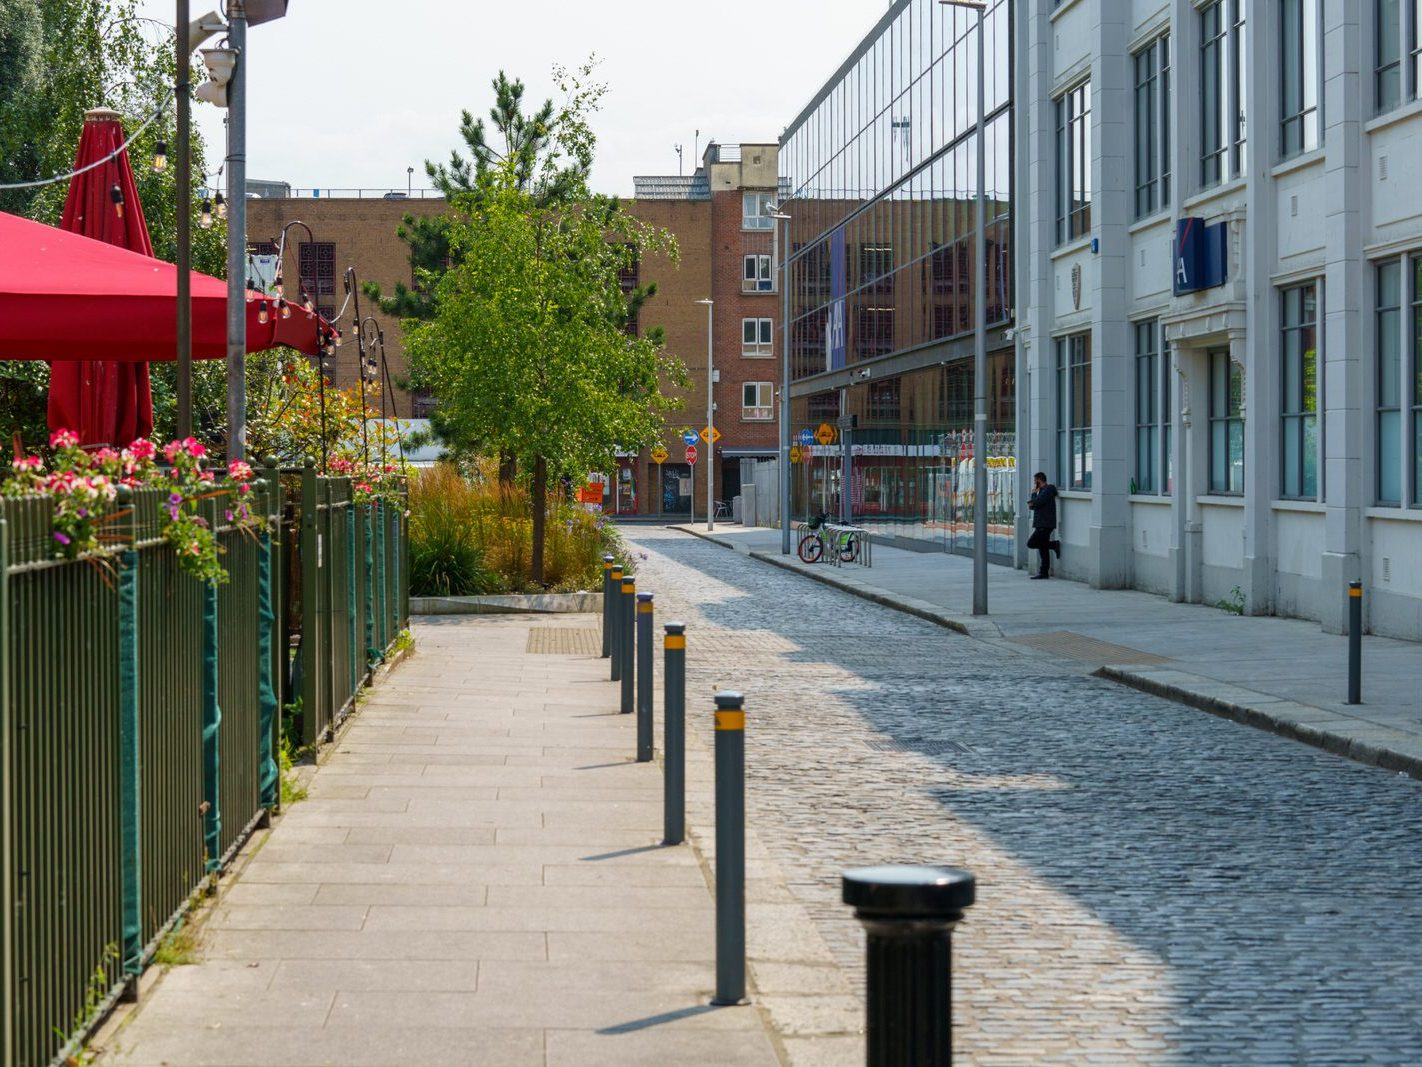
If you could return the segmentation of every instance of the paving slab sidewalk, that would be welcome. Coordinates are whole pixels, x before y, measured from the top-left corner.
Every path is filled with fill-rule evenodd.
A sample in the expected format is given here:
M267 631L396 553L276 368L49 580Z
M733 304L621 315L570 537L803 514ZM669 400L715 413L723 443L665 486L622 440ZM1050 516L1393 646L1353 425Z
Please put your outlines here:
M781 556L781 534L774 529L719 526L709 535L702 526L683 524L673 528L713 541L770 564L785 567L879 603L935 621L1007 652L1047 655L1133 687L1308 743L1348 758L1422 778L1422 645L1370 635L1363 640L1363 705L1346 704L1347 642L1344 636L1323 633L1317 623L1295 619L1236 616L1209 605L1179 604L1144 592L1099 590L1068 580L1029 581L1025 572L991 564L989 568L989 617L971 615L972 563L967 557L873 546L873 567L806 565L795 556Z
M769 1005L711 1009L707 1002L714 985L714 909L703 856L693 847L661 848L662 778L659 763L636 764L634 716L617 715L618 688L608 681L608 662L582 653L539 654L529 647L575 647L576 641L529 641L535 627L596 628L595 615L541 619L472 616L416 622L417 653L371 693L311 780L310 793L249 847L201 926L201 962L150 972L141 1008L99 1034L105 1065L182 1067L396 1067L400 1065L772 1064L794 1059L767 1024ZM789 899L754 839L749 863L752 903ZM700 749L688 756L692 821L704 817L711 790L709 764ZM783 980L789 992L844 993L815 973ZM791 960L830 961L822 943L790 954ZM797 999L788 1008L828 1004Z

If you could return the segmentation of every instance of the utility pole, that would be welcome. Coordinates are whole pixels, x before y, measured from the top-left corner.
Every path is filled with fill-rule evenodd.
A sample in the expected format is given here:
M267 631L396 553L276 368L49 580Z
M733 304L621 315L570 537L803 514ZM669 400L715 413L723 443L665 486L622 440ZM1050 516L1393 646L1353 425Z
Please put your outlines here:
M191 126L190 103L190 6L188 0L176 0L176 169L177 311L177 437L181 439L192 436L191 261Z
M246 159L245 98L247 57L245 53L247 27L246 0L228 0L228 43L238 57L227 86L228 112L227 120L228 150L225 166L228 181L227 316L227 373L228 459L244 459L246 455L247 415L246 373Z

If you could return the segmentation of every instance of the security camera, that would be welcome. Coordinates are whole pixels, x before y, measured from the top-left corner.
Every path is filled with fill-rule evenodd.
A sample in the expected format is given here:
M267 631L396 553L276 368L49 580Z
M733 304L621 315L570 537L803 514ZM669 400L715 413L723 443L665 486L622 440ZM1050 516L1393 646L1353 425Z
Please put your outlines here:
M861 379L867 379L871 377L872 373L872 369L866 368L860 371L859 371L857 376Z
M1008 341L1015 341L1017 333L1016 328L1009 328L1004 331L1004 338Z

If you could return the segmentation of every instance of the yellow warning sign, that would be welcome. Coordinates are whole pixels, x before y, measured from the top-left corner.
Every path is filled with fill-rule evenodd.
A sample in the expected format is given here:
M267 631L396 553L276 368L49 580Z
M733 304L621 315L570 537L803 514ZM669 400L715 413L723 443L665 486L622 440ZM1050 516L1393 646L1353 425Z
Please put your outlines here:
M720 430L710 426L708 438L708 428L703 428L699 436L702 441L713 444L719 442L721 435Z
M823 446L827 446L834 443L836 436L836 432L834 427L827 423L822 423L816 431L815 438L818 443Z
M662 445L657 445L650 451L650 457L653 462L660 465L668 458L669 454L667 450Z
M803 453L799 445L792 445L789 453L790 463L795 464L800 463L803 457Z

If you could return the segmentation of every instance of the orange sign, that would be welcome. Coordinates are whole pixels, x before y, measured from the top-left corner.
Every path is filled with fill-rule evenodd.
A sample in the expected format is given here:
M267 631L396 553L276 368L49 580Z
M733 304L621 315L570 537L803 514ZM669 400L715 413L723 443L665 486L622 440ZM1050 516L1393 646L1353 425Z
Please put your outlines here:
M590 482L576 492L576 498L579 503L602 505L604 490L601 482Z

